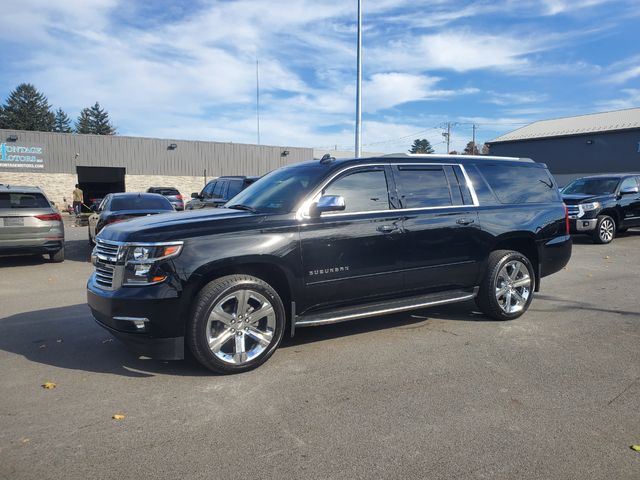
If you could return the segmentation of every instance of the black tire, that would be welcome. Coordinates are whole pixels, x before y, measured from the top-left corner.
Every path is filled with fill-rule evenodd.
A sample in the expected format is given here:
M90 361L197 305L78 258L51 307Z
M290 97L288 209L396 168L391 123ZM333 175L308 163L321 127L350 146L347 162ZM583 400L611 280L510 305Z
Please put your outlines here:
M197 361L207 368L216 373L225 374L241 373L255 368L266 362L280 344L285 330L286 319L284 307L278 294L269 284L258 278L249 275L237 274L218 278L205 285L195 298L187 328L187 345ZM238 364L231 364L224 361L214 354L207 340L207 330L208 320L213 308L231 294L242 290L250 290L259 294L269 301L275 314L275 325L270 342L263 351L251 360Z
M614 219L610 216L606 215L599 215L597 218L597 222L596 227L592 234L593 241L597 244L607 244L611 242L615 236L616 228L616 223Z
M492 252L489 256L486 270L482 280L476 300L477 305L483 313L492 318L498 320L511 320L519 317L526 312L532 300L535 286L535 275L533 267L528 258L520 252L509 250L497 250ZM499 279L499 275L505 265L515 261L519 262L528 270L527 274L530 280L526 301L520 310L511 312L505 311L496 297ZM508 299L511 301L511 294Z
M64 261L65 257L65 251L64 247L59 250L53 253L49 253L49 257L51 262L56 263L60 263Z

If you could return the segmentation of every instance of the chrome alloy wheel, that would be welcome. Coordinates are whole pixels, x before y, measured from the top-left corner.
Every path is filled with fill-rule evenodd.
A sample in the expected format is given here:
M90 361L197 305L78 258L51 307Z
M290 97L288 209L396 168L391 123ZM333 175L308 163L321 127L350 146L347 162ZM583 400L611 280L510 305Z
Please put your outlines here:
M501 309L508 314L516 313L522 310L525 306L531 293L532 281L530 272L525 264L517 260L512 260L504 265L500 270L497 277L495 293L496 299Z
M601 221L599 231L600 239L604 242L609 242L613 239L615 227L614 223L610 218L606 218Z
M238 365L246 363L256 358L269 346L273 338L276 325L276 314L273 307L266 297L254 290L242 289L225 296L215 304L209 316L206 327L206 334L209 347L214 355L226 363Z

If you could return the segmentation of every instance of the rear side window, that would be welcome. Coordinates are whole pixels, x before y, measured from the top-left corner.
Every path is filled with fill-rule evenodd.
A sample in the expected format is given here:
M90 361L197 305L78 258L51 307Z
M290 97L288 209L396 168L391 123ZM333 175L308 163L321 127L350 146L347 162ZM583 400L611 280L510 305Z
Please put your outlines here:
M26 193L12 192L4 192L0 194L0 208L12 209L27 208L50 208L51 206L43 194L38 193L24 192Z
M228 192L227 194L228 198L232 198L236 195L242 190L243 180L231 180L229 183Z
M396 179L403 208L416 208L449 206L453 205L451 193L448 181L444 171L442 167L399 166L394 172Z
M386 210L390 208L389 204L388 191L385 172L381 170L376 170L360 171L342 176L325 188L323 195L340 195L344 197L345 203L345 210L339 213L363 212L367 211Z
M173 210L173 207L167 199L158 195L130 195L126 196L113 197L110 207L110 211L135 210Z
M488 164L478 164L478 169L502 204L539 203L560 202L560 194L555 184L546 169L542 168Z
M228 183L227 181L218 181L215 186L215 187L213 191L213 197L216 198L222 198L224 194L226 187Z

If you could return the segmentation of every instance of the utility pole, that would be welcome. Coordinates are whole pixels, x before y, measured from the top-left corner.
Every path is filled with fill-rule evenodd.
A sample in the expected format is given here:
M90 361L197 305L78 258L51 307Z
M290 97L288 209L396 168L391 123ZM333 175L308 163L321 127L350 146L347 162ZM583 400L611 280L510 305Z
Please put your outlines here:
M474 154L475 154L476 149L475 145L476 145L475 137L476 139L476 128L477 128L475 124L473 124L472 127L472 149L471 153Z
M357 72L356 95L356 120L355 143L355 158L361 158L361 109L361 95L362 73L362 59L361 55L362 45L362 0L358 0L357 51Z
M259 65L257 57L256 60L256 103L257 125L257 144L260 145L260 118L259 95Z
M446 153L449 154L450 141L451 123L452 122L447 122L447 131L442 133L443 137L447 138L446 139Z

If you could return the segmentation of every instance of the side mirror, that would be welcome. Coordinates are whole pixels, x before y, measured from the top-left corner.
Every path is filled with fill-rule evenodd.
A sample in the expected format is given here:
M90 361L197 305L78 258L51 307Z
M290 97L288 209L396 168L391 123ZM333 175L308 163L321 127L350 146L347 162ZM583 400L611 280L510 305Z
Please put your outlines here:
M199 198L199 194L197 192L193 192L192 194L191 192L191 198L194 199L195 199Z
M339 195L324 195L320 197L317 203L312 206L311 212L312 216L318 216L323 213L328 212L337 211L341 211L345 210L345 201L343 196Z
M639 191L638 187L626 187L622 189L621 188L620 193L621 195L630 194L635 194L639 193Z

